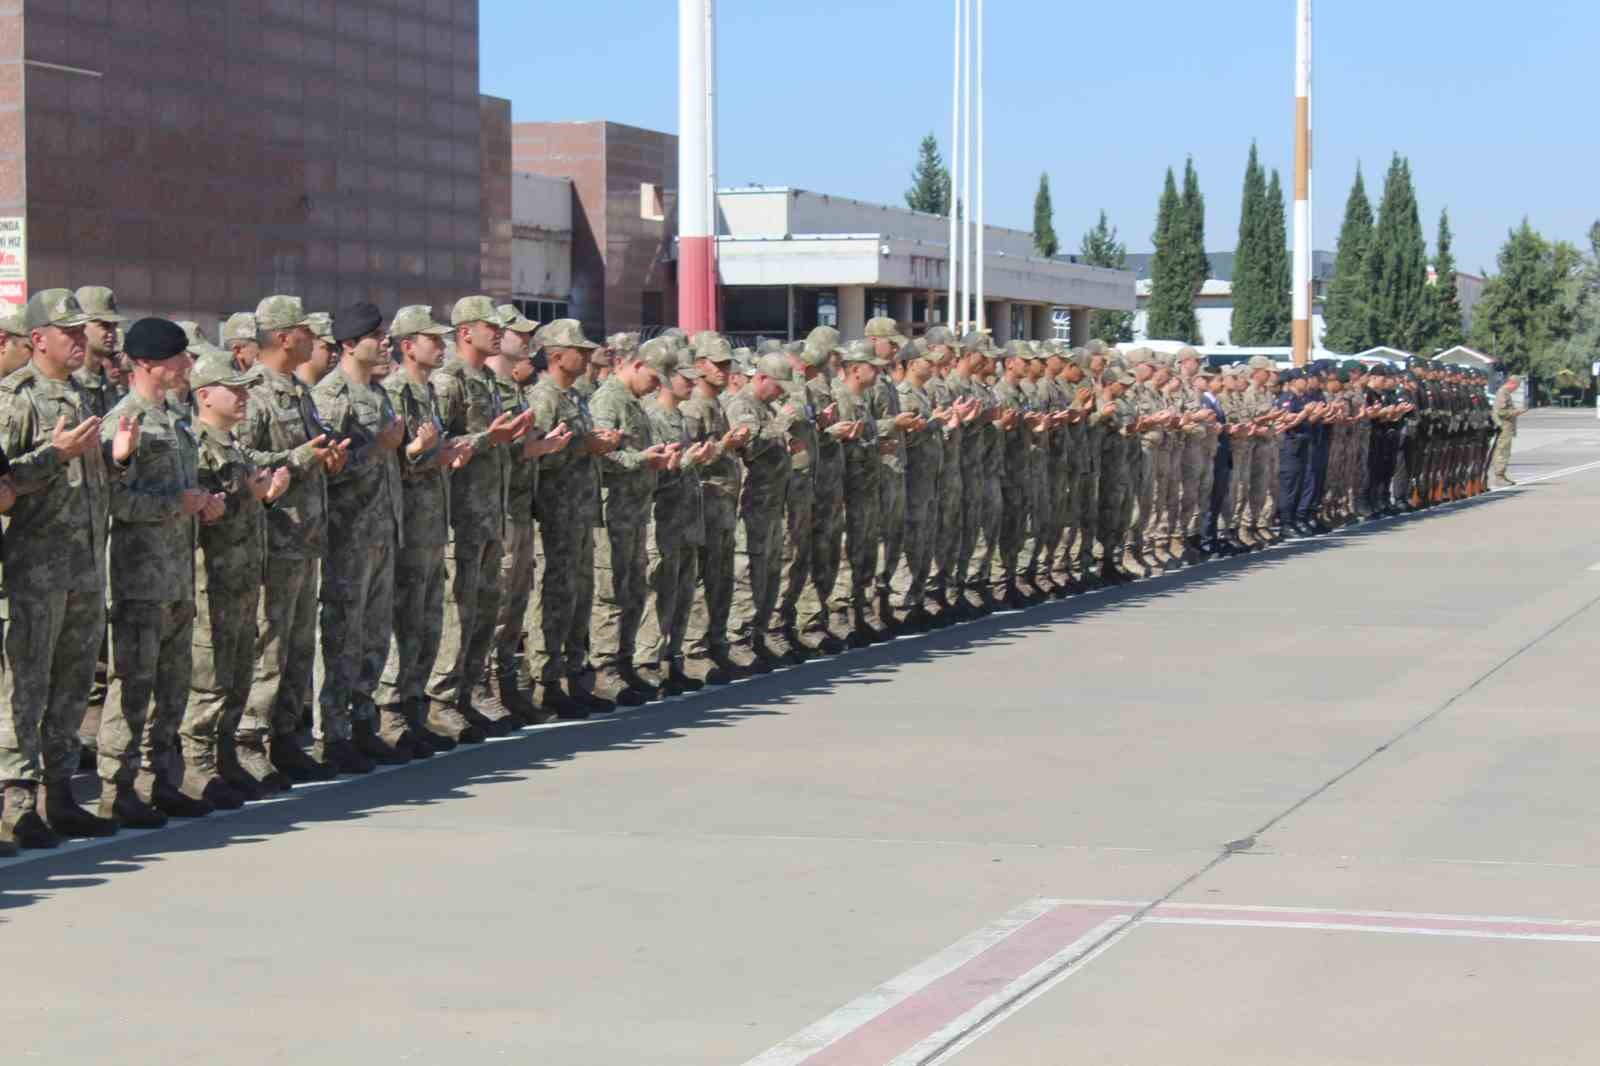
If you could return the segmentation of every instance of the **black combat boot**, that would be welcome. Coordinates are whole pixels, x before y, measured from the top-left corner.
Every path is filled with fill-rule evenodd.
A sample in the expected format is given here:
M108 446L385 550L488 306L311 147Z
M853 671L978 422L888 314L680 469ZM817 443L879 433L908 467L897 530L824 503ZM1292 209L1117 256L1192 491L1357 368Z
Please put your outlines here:
M167 815L139 797L132 786L103 784L99 803L98 812L101 818L113 820L122 828L137 829L156 829L165 826L168 820Z
M331 740L324 738L316 742L313 751L319 760L334 770L337 774L360 775L371 774L375 768L375 764L349 740Z
M351 744L363 755L378 765L402 765L410 761L410 755L393 746L377 735L374 722L370 719L360 719L352 722L352 731Z
M3 803L0 807L0 844L9 844L18 849L48 849L57 847L62 840L36 809L36 785L31 782L25 783L13 782L5 786L3 793Z
M277 734L270 741L270 761L275 768L293 782L309 782L330 780L337 776L337 771L312 757L301 748L292 734Z
M114 820L97 816L80 806L72 795L69 778L46 783L41 786L43 815L50 828L59 836L65 838L91 838L108 837L115 834L117 826Z

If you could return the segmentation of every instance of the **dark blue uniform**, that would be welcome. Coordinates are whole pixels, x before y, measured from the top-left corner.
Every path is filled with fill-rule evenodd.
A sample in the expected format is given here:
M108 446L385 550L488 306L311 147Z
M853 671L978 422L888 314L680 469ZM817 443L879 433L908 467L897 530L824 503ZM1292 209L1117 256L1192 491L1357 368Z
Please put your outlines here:
M1310 427L1303 423L1285 432L1281 444L1276 506L1279 523L1285 525L1301 521L1302 517L1298 510L1309 481L1312 436ZM1277 409L1290 415L1297 414L1305 408L1309 399L1286 389L1277 400Z

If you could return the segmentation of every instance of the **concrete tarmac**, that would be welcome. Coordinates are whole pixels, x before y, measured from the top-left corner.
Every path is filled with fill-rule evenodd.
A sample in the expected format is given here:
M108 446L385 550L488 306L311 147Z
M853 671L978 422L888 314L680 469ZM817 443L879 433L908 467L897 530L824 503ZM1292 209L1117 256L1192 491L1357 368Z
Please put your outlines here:
M597 722L534 730L417 765L315 787L226 816L0 862L0 949L11 965L0 1060L10 1063L488 1063L813 1066L1119 1064L1339 1064L1582 1063L1600 1060L1600 1030L1585 1010L1600 962L1600 823L1594 816L1600 725L1584 678L1600 640L1600 424L1591 412L1540 412L1526 418L1512 470L1519 488L827 660Z

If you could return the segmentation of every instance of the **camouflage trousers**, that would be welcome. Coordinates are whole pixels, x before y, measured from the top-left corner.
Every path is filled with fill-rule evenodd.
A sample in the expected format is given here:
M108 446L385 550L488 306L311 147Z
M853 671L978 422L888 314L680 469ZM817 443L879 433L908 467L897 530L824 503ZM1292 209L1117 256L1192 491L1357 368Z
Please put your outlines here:
M528 673L526 664L522 659L520 649L526 629L526 621L537 574L536 528L533 522L510 521L507 525L507 537L501 559L500 600L492 647L492 666L497 676L526 679Z
M1046 452L1043 469L1035 525L1033 548L1026 567L1030 575L1037 571L1047 574L1053 570L1055 556L1061 541L1065 513L1066 469L1064 455L1058 450Z
M1264 526L1276 518L1276 495L1272 488L1279 483L1279 471L1281 459L1281 435L1276 433L1257 441L1257 452L1265 454L1259 486L1256 485L1256 471L1252 469L1252 494L1260 493L1262 502L1255 510L1257 525Z
M502 541L498 538L457 538L446 551L443 626L433 671L427 686L427 697L452 707L469 698L473 688L482 682L498 616Z
M640 628L635 662L639 665L681 663L684 656L684 645L698 577L700 545L685 542L682 537L664 539L659 536L660 526L652 526L657 535L651 537L647 549L647 583L650 595Z
M616 673L632 665L647 598L648 550L652 528L649 522L611 522L595 532L591 613L587 623L594 664L597 670ZM646 503L644 509L648 515L650 505Z
M7 604L9 620L0 634L5 638L0 659L0 781L57 781L66 779L77 769L79 746L78 734L95 671L97 652L105 626L106 613L103 592L98 586L88 590L32 589L12 583Z
M791 475L785 506L782 539L781 589L777 610L780 628L793 629L798 627L799 600L811 585L815 544L812 529L814 521L814 495L811 482L811 473L809 469Z
M957 590L964 588L977 577L973 569L982 527L984 491L982 468L974 461L969 461L961 468L961 505L953 584Z
M1133 515L1126 538L1129 548L1143 547L1147 531L1153 524L1156 495L1155 491L1159 462L1160 444L1152 442L1139 441L1130 454L1130 483L1127 507L1132 507Z
M933 557L936 570L933 586L936 594L946 594L947 590L958 589L963 581L960 552L962 542L963 484L959 466L958 453L949 456L936 484L934 508L935 530Z
M886 596L891 590L895 573L903 558L907 502L905 474L903 469L882 464L879 473L879 525L882 542L881 558L877 564L874 581L877 592Z
M861 620L867 608L873 586L879 549L882 539L880 523L881 494L875 478L846 485L844 505L845 515L845 553L849 570L835 596L836 610L848 615L853 623Z
M175 780L179 770L176 759L177 734L188 702L192 673L192 642L196 611L193 601L152 601L124 600L113 605L111 618L113 671L98 736L98 773L103 782L125 787L137 783L148 794L147 780L153 775Z
M1047 568L1049 572L1056 573L1064 572L1068 567L1065 548L1070 549L1077 503L1075 493L1080 477L1077 467L1078 459L1070 450L1075 444L1070 438L1056 467L1051 470L1057 484L1053 500L1055 508L1053 539L1048 541Z
M1230 438L1230 446L1232 453L1232 467L1229 497L1219 518L1219 527L1230 529L1242 529L1248 527L1247 515L1254 483L1255 466L1258 461L1257 439L1244 436Z
M768 497L751 506L742 507L735 539L735 556L732 618L734 639L739 642L763 638L769 630L778 601L782 572L785 503L782 498Z
M908 609L920 608L927 593L938 529L939 503L936 492L938 478L935 472L912 469L906 475L906 511L904 525L905 586L901 606Z
M714 505L709 501L706 510L705 543L699 550L698 567L702 581L702 595L695 597L690 618L691 654L702 657L726 652L729 645L728 627L733 598L736 518L725 522L719 517L733 518L719 501ZM725 510L721 517L714 514L714 510Z
M1128 490L1128 464L1123 456L1102 458L1098 496L1098 538L1107 557L1112 557L1121 549L1126 531L1125 520L1125 507Z
M841 569L842 542L845 522L842 483L836 479L820 478L814 483L810 505L811 520L810 525L810 586L801 592L797 605L798 611L804 615L803 626L807 632L820 632L828 627L831 602L836 590Z
M1016 579L1018 560L1032 515L1032 490L1024 469L1021 476L1009 477L1000 485L1001 501L1001 518L999 530L996 579L1006 583Z
M436 663L442 639L444 594L446 579L445 547L401 548L396 554L393 624L393 637L377 694L381 706L410 705L414 714L426 694L426 686Z
M331 740L351 739L353 721L371 722L376 720L375 695L388 653L393 623L394 562L395 548L393 540L373 545L340 544L324 561L320 600L320 616L323 672L316 722L316 736Z
M216 775L218 739L232 740L239 729L249 695L253 672L260 584L247 581L236 585L214 584L198 592L193 637L191 682L188 704L180 725L180 742L185 763L208 775Z
M991 581L1004 528L1005 512L1002 484L1006 475L1002 467L988 472L980 480L981 493L979 530L981 538L981 547L976 551L975 576L986 585Z
M1203 519L1208 494L1203 483L1210 468L1209 458L1206 451L1204 434L1194 433L1185 437L1182 443L1180 462L1180 494L1179 515L1175 531L1176 535L1193 535Z
M1101 462L1096 441L1090 436L1084 444L1084 460L1080 469L1080 478L1075 488L1075 496L1077 501L1075 522L1078 533L1077 560L1080 567L1087 568L1093 563L1093 545L1098 535L1100 518L1099 500L1101 476Z
M583 672L587 664L590 625L595 595L595 529L589 520L580 518L568 522L540 521L540 542L544 563L543 580L539 589L539 630L528 634L532 676L547 686Z
M1512 433L1501 431L1494 444L1492 462L1494 476L1506 481L1508 474L1509 462L1515 437Z
M297 729L305 694L309 691L317 641L317 601L319 560L269 558L265 572L257 628L255 672L239 734L256 738L289 734Z

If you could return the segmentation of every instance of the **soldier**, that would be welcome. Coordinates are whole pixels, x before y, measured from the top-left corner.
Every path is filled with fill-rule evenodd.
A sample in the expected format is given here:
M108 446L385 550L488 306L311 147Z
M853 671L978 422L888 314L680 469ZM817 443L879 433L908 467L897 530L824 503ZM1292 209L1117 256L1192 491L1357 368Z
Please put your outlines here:
M388 330L401 356L400 368L386 379L383 386L406 428L401 473L403 528L394 568L393 639L378 691L382 740L419 759L457 747L456 737L430 727L426 685L435 665L442 636L447 547L450 530L450 472L470 462L473 450L471 438L447 436L431 377L443 363L449 327L435 321L428 305L413 305L399 309ZM469 739L482 736L474 727L468 727Z
M584 370L573 386L578 395L586 402L590 399L605 376L609 376L612 365L612 355L605 344L596 345L589 355L589 362L585 365Z
M611 374L596 390L589 404L595 431L608 446L599 456L602 531L591 550L594 586L591 613L586 622L596 666L594 695L622 706L638 706L658 695L655 687L634 672L637 639L647 599L649 528L658 474L682 449L678 442L657 442L641 400L656 391L659 381L656 370L641 360L635 334L612 337L617 349Z
M714 331L702 331L693 338L694 364L700 375L693 396L680 407L697 425L696 439L719 440L722 452L702 469L704 540L699 567L703 584L703 596L697 599L691 613L692 657L703 662L702 675L707 684L728 683L754 664L753 657L735 662L727 632L733 597L735 546L741 479L738 453L752 437L749 427L731 427L722 404L733 356L727 341Z
M833 398L831 362L839 344L839 334L833 327L818 326L809 333L799 357L805 368L805 402L816 415L815 451L811 476L810 587L799 592L793 615L798 620L801 599L807 607L807 616L803 621L804 634L814 639L817 650L830 655L845 651L846 643L831 630L831 603L838 581L844 525L844 455L842 442L829 431L837 422L837 407ZM786 589L783 610L788 611L789 594Z
M938 534L946 439L960 433L961 411L948 403L937 404L930 386L935 377L932 347L924 354L909 346L902 350L904 374L897 387L901 411L916 416L917 422L906 434L905 475L907 509L905 539L905 557L909 578L901 606L906 610L905 625L913 630L926 630L935 622L925 603L930 593L928 585ZM951 610L947 600L940 606L941 614Z
M1131 400L1125 396L1125 390L1135 384L1138 379L1119 361L1113 365L1108 362L1099 398L1100 406L1095 415L1099 420L1101 456L1098 498L1098 538L1102 548L1101 579L1108 584L1121 584L1133 579L1118 563L1126 532L1125 498L1129 487L1128 463L1130 448L1138 446L1130 437L1136 418Z
M202 560L196 574L196 617L193 638L191 692L179 730L186 774L209 780L200 790L202 796L230 790L246 801L289 787L289 779L272 770L260 782L239 764L234 738L246 707L254 666L256 616L259 606L266 537L264 504L271 504L290 488L290 471L284 466L272 472L255 467L238 443L232 430L242 421L249 399L250 377L238 369L231 353L215 348L198 360L189 380L195 403L199 487L226 500L223 517L198 529Z
M263 299L255 312L261 345L245 419L235 432L247 455L260 467L288 466L292 485L267 514L267 558L257 630L255 676L237 742L239 762L260 781L274 769L296 782L329 779L335 772L303 752L295 737L304 700L310 689L316 642L318 567L327 545L327 474L342 469L349 445L331 441L307 386L293 372L310 357L313 337L299 297L280 295Z
M0 299L0 381L28 363L32 356L31 338L25 308Z
M963 497L962 450L969 426L979 414L977 400L959 395L949 379L957 363L955 339L948 327L936 326L929 329L925 337L928 361L934 372L924 386L935 414L947 411L955 416L955 428L941 434L942 454L934 487L932 560L936 570L930 586L929 599L938 610L932 624L942 627L969 616L969 607L962 597L960 555Z
M1033 516L1033 487L1030 475L1030 452L1037 425L1031 402L1021 389L1029 356L1025 341L1013 341L1008 345L1002 377L994 391L1002 410L999 425L1003 433L1004 459L1000 484L1002 516L998 542L998 560L1002 585L1001 602L1014 609L1026 606L1031 600L1018 587L1018 560L1028 525Z
M803 414L790 424L791 468L785 494L778 606L779 632L772 647L795 663L808 660L813 649L799 637L798 602L811 583L813 554L814 488L819 452L819 429L831 424L833 411L812 404L808 381L821 375L820 368L812 366L805 358L805 341L795 341L782 345L777 352L790 366L790 379L783 384L789 401Z
M455 333L456 359L447 362L431 376L445 435L469 439L473 457L451 471L450 507L453 541L448 555L445 623L433 674L429 681L430 727L463 742L479 742L487 735L504 735L515 723L492 714L499 706L482 683L498 617L501 563L505 532L508 446L528 434L534 413L504 410L493 372L486 364L498 351L502 325L496 305L485 295L462 297L452 309L451 323Z
M880 535L879 530L881 499L879 480L882 475L878 434L880 423L875 416L871 396L877 379L879 358L872 340L850 341L843 358L843 375L835 382L834 399L840 418L828 431L844 448L844 500L846 516L846 549L850 571L844 595L852 627L847 640L851 647L863 647L883 639L885 635L868 621L869 596L873 586Z
M189 339L175 322L151 318L134 323L127 333L127 352L133 363L129 391L101 425L102 453L111 468L110 586L112 602L112 678L98 737L98 766L102 783L102 815L114 813L117 795L132 788L140 800L173 817L200 817L217 807L238 807L244 799L210 775L177 765L177 734L188 700L191 679L195 592L196 521L215 522L225 515L226 499L199 487L197 442L185 413L168 403L169 392L188 389ZM125 463L119 461L121 426L138 423L140 446Z
M1155 553L1157 537L1158 486L1164 489L1166 481L1163 454L1168 426L1174 419L1155 381L1158 369L1150 349L1134 348L1125 357L1136 379L1128 394L1133 407L1136 420L1132 431L1137 447L1130 450L1129 496L1134 500L1136 517L1131 526L1126 545L1128 556L1148 573L1157 565Z
M78 765L78 732L94 674L95 657L105 626L106 535L110 490L99 440L102 424L73 374L86 360L85 316L71 292L57 289L35 293L24 312L32 361L0 380L0 453L8 457L9 472L0 492L10 514L4 566L9 624L5 627L4 678L0 685L0 855L13 855L18 847L53 847L61 836L106 836L115 831L116 823L81 809L70 794L69 780ZM162 824L164 816L130 796L114 812L125 825L144 827ZM113 461L126 464L138 442L138 424L117 422ZM11 330L25 325L7 318Z
M653 501L653 535L649 541L647 585L652 597L641 622L634 671L666 696L702 689L704 682L687 675L683 647L698 574L698 554L704 535L699 467L715 458L721 449L717 441L696 439L694 425L681 410L700 374L686 352L680 352L675 338L659 337L643 344L639 357L656 372L661 384L656 395L643 402L656 443L679 444L678 452L658 474Z
M1517 427L1517 421L1527 410L1515 406L1515 396L1520 386L1520 379L1513 375L1507 377L1495 394L1491 411L1494 426L1498 434L1493 451L1493 473L1495 481L1501 485L1516 485L1515 481L1509 477L1508 467Z
M103 418L125 393L126 389L111 379L109 371L117 359L117 326L129 321L119 313L114 292L103 286L86 286L77 290L76 298L89 320L85 328L86 356L84 366L73 375L90 398L92 408L97 415Z
M405 425L395 412L387 392L371 380L372 369L380 360L381 311L372 303L360 302L340 311L332 327L341 360L318 384L312 394L323 419L348 446L346 464L328 479L328 551L323 564L320 614L323 678L318 704L316 758L344 773L369 773L375 764L394 765L408 761L411 753L391 747L378 734L376 690L388 653L392 633L395 553L400 549L403 518L398 449L404 440Z
M333 334L332 316L324 312L316 312L307 316L308 324L313 336L310 358L296 367L295 374L308 388L314 389L323 378L338 364L340 357L339 346Z
M223 325L221 331L221 345L230 352L237 368L247 373L253 370L260 352L257 323L253 314L246 312L239 312L230 316Z
M879 316L867 322L864 331L878 360L878 373L873 392L873 411L878 420L877 430L882 474L879 480L880 503L879 518L882 547L881 563L877 566L875 582L877 615L880 625L891 634L901 629L891 605L892 579L902 561L907 507L904 458L905 432L921 424L916 417L901 411L895 384L889 375L881 371L892 367L898 354L908 341L899 331L895 319Z

